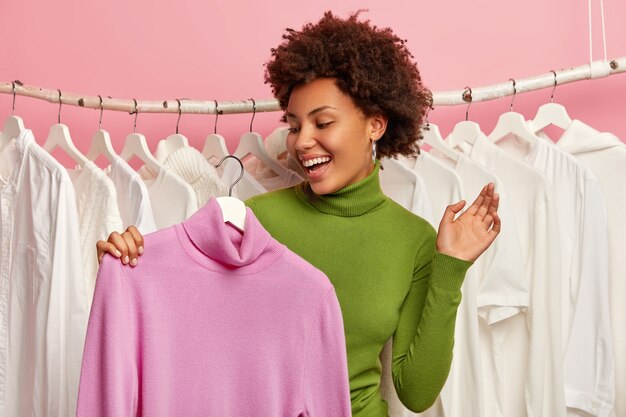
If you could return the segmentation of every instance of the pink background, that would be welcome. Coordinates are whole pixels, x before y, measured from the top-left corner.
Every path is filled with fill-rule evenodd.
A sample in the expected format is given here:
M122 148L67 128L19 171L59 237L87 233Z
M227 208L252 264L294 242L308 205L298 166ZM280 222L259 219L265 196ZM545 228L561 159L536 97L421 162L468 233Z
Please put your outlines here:
M1 0L0 5L0 81L20 80L27 84L84 94L156 100L181 98L230 100L271 98L270 88L263 82L263 66L286 27L299 28L306 22L318 20L326 9L344 17L362 7L370 10L365 16L379 26L389 26L405 39L417 62L426 85L434 91L460 89L467 85L479 86L585 64L589 59L587 2L563 0L489 1L431 1L367 0L342 2L322 0L315 2L272 0L257 2L236 0L157 2L145 0L127 1L116 0L98 1L63 0L48 2L29 0L11 1ZM565 105L571 117L580 119L599 130L612 132L626 140L626 73L601 79L578 82L556 88L555 101ZM44 143L50 125L56 123L58 105L18 95L15 111L34 132L39 143ZM605 0L608 59L626 55L626 1ZM88 151L91 136L98 128L99 111L65 105L60 118L67 125L78 148L84 152ZM153 151L158 140L174 132L177 114L139 114L137 131L145 134ZM214 115L182 115L179 130L196 146L201 147L205 137L214 130ZM470 120L478 121L485 132L490 133L500 113L508 110L510 98L471 105ZM109 111L103 115L103 128L109 131L116 149L121 150L125 136L132 132L133 117L125 113ZM218 132L226 137L231 151L236 147L240 135L248 130L251 115L226 115L219 118ZM465 106L439 107L429 117L446 135L465 115ZM514 110L532 119L539 105L549 100L550 89L517 95ZM264 136L277 126L280 113L257 114L253 128ZM603 59L599 6L599 1L594 1L594 59ZM11 112L11 96L0 94L0 122Z

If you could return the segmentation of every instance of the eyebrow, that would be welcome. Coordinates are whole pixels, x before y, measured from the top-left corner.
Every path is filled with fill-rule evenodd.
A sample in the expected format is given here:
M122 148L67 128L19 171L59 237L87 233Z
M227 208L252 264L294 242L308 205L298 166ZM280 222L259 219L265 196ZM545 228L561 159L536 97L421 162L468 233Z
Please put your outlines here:
M330 106L322 106L320 107L315 109L308 113L308 117L312 116L324 110L329 109L337 110L337 108ZM288 118L298 118L295 114L288 112L284 115Z

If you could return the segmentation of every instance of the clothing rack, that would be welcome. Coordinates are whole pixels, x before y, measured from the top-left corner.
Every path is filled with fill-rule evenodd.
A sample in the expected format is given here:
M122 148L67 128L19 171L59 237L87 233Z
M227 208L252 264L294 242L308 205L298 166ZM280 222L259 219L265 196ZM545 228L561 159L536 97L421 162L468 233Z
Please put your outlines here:
M281 111L277 99L267 99L257 100L253 99L229 101L178 99L156 100L140 100L115 98L107 96L91 96L27 85L15 80L15 82L0 82L0 93L20 95L62 104L98 109L136 113L179 113L212 114L228 114ZM620 73L626 72L626 55L610 61L606 60L593 61L587 64L515 80L515 85L510 80L486 86L449 91L433 92L433 106L448 106L492 100L525 92L554 87L582 80L600 78Z

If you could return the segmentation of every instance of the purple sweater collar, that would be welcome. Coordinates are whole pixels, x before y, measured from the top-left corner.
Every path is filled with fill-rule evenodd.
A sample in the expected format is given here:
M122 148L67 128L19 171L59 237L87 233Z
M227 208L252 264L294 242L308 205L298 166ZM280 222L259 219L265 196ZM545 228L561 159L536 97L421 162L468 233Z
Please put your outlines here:
M211 198L207 203L188 219L181 223L189 239L198 250L211 259L227 267L241 267L252 264L267 250L273 252L270 248L271 236L261 225L250 209L246 207L246 227L243 234L230 224L224 222L220 206L215 198Z

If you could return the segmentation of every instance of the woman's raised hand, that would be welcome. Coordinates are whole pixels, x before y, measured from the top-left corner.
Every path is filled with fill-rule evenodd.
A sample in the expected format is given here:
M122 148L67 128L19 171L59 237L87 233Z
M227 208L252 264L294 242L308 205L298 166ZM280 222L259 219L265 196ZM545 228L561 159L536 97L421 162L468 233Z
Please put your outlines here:
M455 220L455 215L461 211L467 202L461 201L447 207L440 224L436 244L438 252L468 261L475 261L491 244L499 233L501 228L500 219L497 212L499 203L499 195L494 192L495 187L492 182L484 187L472 205Z
M120 233L116 232L112 232L109 236L107 241L98 240L97 245L98 262L100 263L105 253L108 253L115 257L120 258L123 264L129 264L132 266L137 266L137 257L143 253L143 247L144 243L142 234L133 226L129 226L124 232Z

